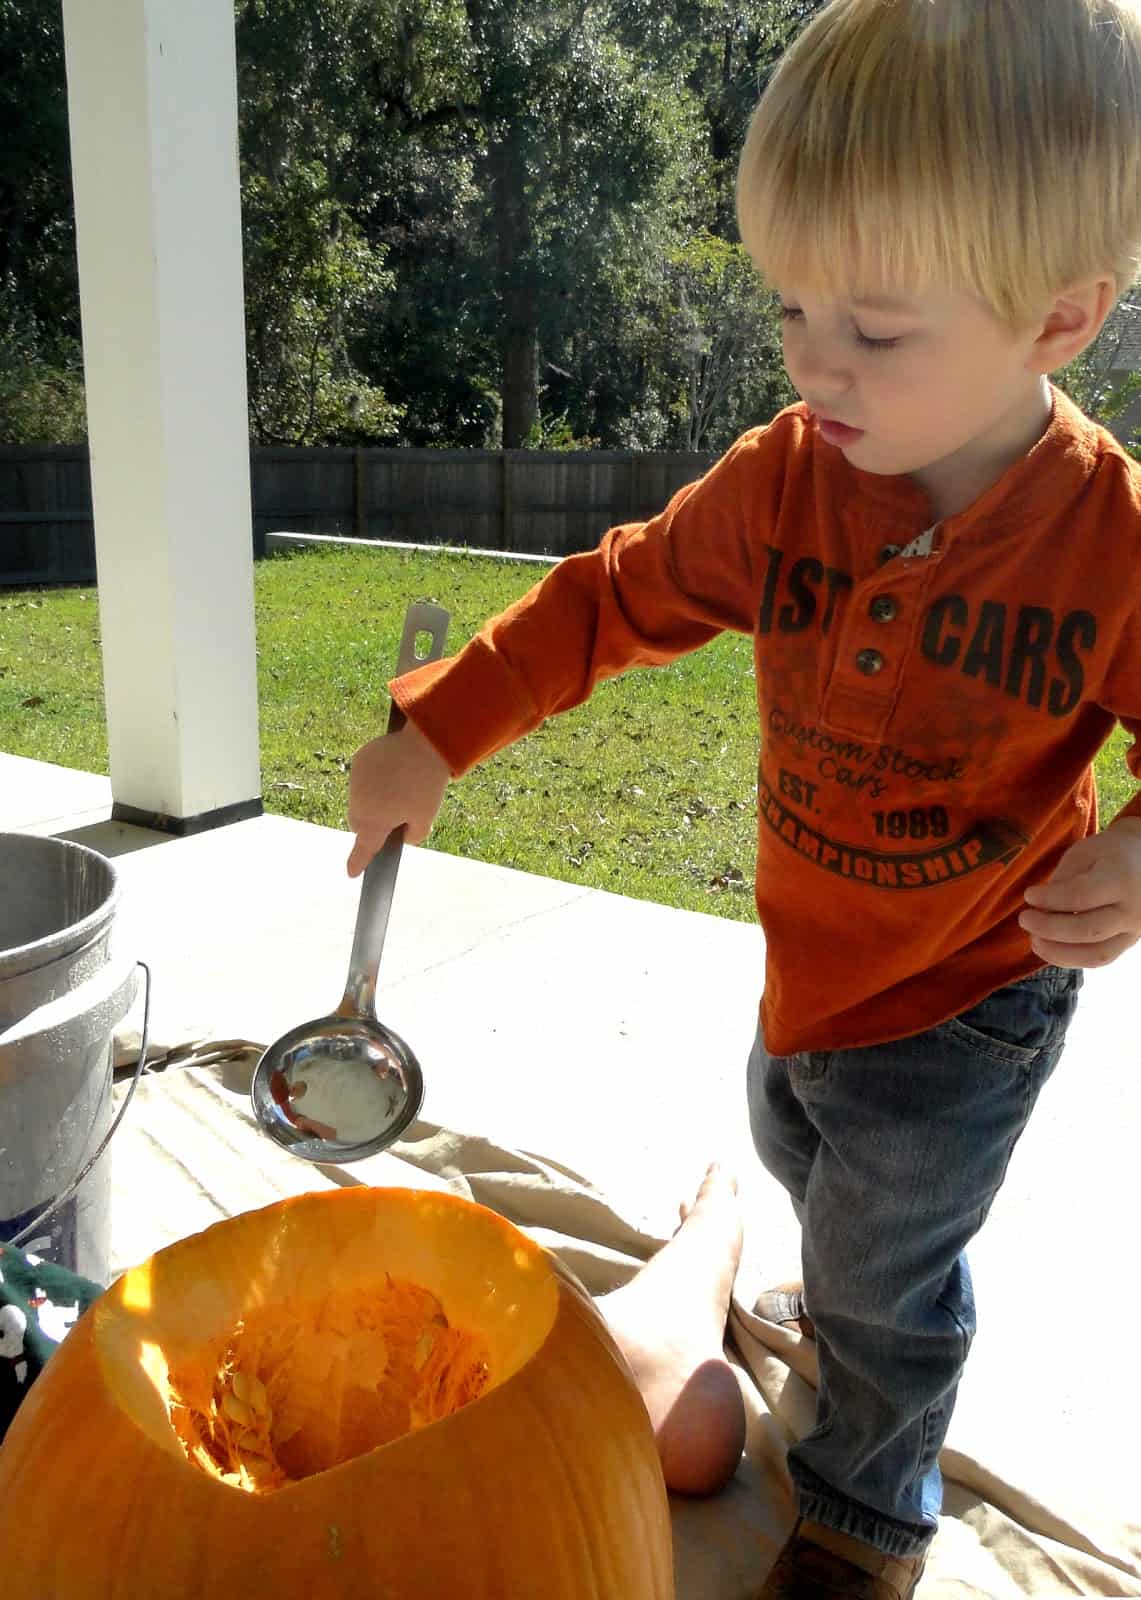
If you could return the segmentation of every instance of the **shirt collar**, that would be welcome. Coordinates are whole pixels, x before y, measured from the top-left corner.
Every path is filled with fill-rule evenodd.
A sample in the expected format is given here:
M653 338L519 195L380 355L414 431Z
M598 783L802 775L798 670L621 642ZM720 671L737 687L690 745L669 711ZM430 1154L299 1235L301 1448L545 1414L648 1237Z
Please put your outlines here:
M999 479L967 509L941 522L941 534L958 538L973 532L1007 532L1053 516L1080 492L1095 469L1105 446L1099 430L1061 390L1051 383L1052 414L1044 434L1030 450L1009 466ZM869 511L878 524L920 531L932 521L928 494L908 476L879 476L854 467L813 429L811 435L817 468L833 480L839 504L858 505L866 517ZM799 407L806 419L811 418L807 407Z

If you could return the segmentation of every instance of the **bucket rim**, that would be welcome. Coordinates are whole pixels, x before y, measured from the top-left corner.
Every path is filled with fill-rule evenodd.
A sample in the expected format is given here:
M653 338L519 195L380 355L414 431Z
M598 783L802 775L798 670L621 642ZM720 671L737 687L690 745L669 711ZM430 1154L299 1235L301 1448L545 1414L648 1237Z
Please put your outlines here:
M50 854L54 851L73 858L86 857L106 874L108 888L106 894L97 906L83 917L53 932L24 944L0 949L0 979L24 975L88 944L110 924L118 908L121 890L119 874L112 860L87 845L50 835L40 835L0 829L0 849L6 843L18 840Z
M54 1039L71 1034L80 1022L111 1037L130 1011L136 997L139 964L134 957L122 955L103 965L76 987L38 1007L6 1028L0 1023L0 1066L10 1066L17 1050L26 1050L29 1045L42 1048Z

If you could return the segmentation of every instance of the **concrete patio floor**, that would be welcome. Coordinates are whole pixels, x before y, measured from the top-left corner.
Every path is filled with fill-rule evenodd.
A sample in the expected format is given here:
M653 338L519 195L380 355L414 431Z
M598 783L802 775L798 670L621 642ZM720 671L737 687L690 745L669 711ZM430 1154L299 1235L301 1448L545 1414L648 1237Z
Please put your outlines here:
M745 1285L797 1274L797 1232L786 1199L755 1161L748 1135L742 1083L761 979L762 939L757 928L410 847L401 868L377 994L380 1016L410 1042L424 1065L429 1119L534 1152L575 1169L663 1233L713 1157L739 1174L747 1229ZM1141 1307L1136 1261L1141 1201L1141 1049L1137 1013L1141 966L1141 946L1107 969L1090 973L1065 1057L1013 1158L1006 1184L971 1255L981 1325L958 1407L1007 1460L1022 1438L1089 1455L1091 1496L1136 1502L1135 1455L1141 1408L1129 1363ZM167 1044L208 1034L266 1042L290 1025L333 1009L343 988L358 891L344 874L348 834L271 815L179 841L111 822L108 780L0 754L0 829L66 835L117 858L124 893L117 937L154 972L154 1036ZM994 1415L993 1388L971 1385L971 1370L982 1363L1008 1372L1007 1406Z

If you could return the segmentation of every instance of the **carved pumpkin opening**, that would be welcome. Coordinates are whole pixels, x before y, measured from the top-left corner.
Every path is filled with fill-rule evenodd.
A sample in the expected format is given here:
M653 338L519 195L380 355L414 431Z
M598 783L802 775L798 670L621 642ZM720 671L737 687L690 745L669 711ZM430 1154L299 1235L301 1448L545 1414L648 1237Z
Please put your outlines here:
M287 1300L241 1322L219 1350L217 1343L169 1373L167 1402L172 1426L191 1464L246 1492L268 1493L450 1416L483 1393L490 1379L488 1340L480 1334L451 1326L439 1298L421 1285L386 1277L383 1282L302 1305Z
M96 1345L123 1409L149 1438L221 1484L254 1495L270 1495L447 1419L501 1385L538 1353L554 1325L558 1288L546 1254L486 1210L432 1195L391 1193L384 1227L375 1208L326 1208L318 1237L303 1210L283 1208L277 1230L243 1218L195 1240L192 1278L182 1264L187 1252L177 1244L127 1274L96 1311Z

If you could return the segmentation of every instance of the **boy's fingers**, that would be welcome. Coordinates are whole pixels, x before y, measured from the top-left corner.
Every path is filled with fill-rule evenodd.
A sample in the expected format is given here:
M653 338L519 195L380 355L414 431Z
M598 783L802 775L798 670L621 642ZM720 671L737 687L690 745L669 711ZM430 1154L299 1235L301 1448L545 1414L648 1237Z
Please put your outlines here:
M383 827L378 829L375 825L363 824L357 828L357 836L348 859L347 869L349 877L355 877L363 873L373 858L382 848L393 831L402 825L398 822L392 827ZM417 822L409 821L404 824L404 843L419 844L426 838L431 826L423 826ZM355 826L350 819L350 827Z
M1036 955L1050 965L1075 968L1094 968L1108 965L1137 942L1137 933L1124 933L1101 943L1092 945L1073 944L1036 939L1031 940L1031 947Z
M1066 862L1062 862L1054 876L1045 883L1029 886L1025 891L1024 897L1027 904L1043 910L1076 912L1091 910L1114 903L1116 897L1112 876L1097 862L1089 863L1076 875L1058 876Z
M1129 924L1122 906L1101 906L1088 912L1055 914L1039 910L1022 912L1019 917L1020 926L1032 935L1034 939L1075 946L1101 943L1127 931Z
M350 878L358 876L365 871L371 861L383 844L385 835L378 835L371 831L358 834L349 856L347 868Z

